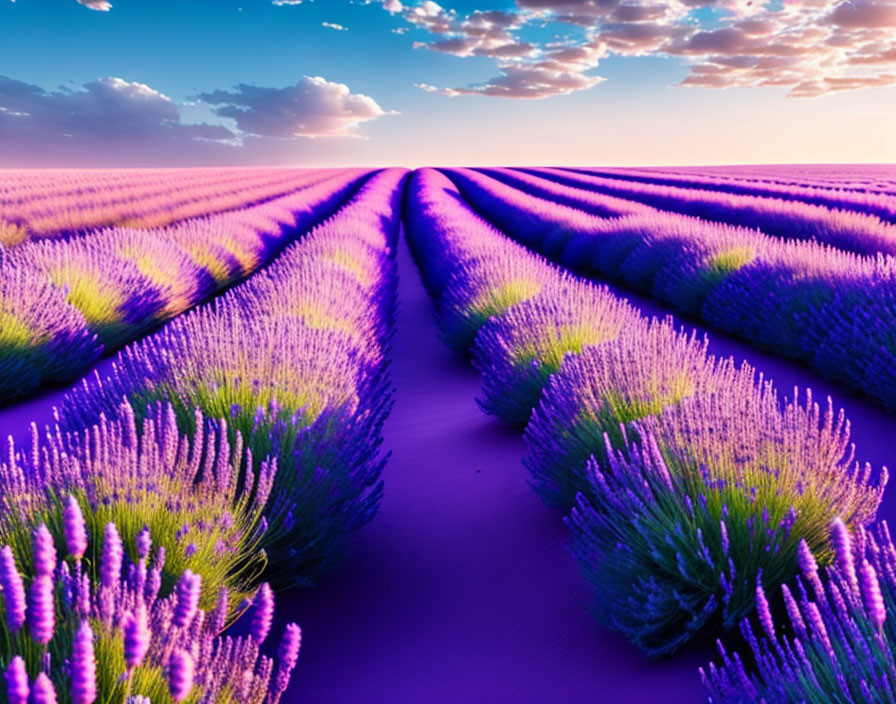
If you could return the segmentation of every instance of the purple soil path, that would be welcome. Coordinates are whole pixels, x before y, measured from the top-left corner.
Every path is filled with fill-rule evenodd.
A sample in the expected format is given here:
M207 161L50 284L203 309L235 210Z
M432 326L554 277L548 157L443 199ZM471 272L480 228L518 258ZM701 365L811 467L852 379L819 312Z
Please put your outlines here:
M297 621L303 627L303 649L286 703L455 703L642 702L691 703L703 700L696 668L707 660L707 649L651 664L625 639L598 626L587 612L588 592L564 546L566 531L559 514L544 506L529 485L520 461L525 448L519 431L487 418L474 403L481 383L478 373L438 341L431 302L424 290L404 242L399 252L401 306L392 364L396 403L385 428L385 445L394 453L384 473L385 495L378 517L355 536L345 566L313 591L279 596L278 618Z

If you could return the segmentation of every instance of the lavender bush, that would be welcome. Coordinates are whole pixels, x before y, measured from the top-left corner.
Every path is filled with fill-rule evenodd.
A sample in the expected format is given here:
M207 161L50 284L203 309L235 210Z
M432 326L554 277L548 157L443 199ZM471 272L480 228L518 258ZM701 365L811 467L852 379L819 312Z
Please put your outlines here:
M502 313L516 304L529 300L540 292L545 284L546 265L526 253L510 251L505 247L489 253L479 254L462 263L446 285L439 303L438 321L442 339L449 347L458 351L467 351L472 345L478 332L488 320Z
M607 435L615 447L623 441L621 427L634 421L656 414L686 398L718 388L729 382L733 371L731 362L712 358L706 351L706 341L682 334L668 321L638 319L628 323L614 340L584 348L581 353L567 358L545 388L540 404L534 410L525 431L528 452L523 462L532 474L535 488L548 503L564 510L571 508L577 493L584 490L585 466L592 455L603 461Z
M31 570L31 529L45 522L59 539L64 535L67 551L79 559L86 555L88 540L96 547L107 525L115 524L127 545L139 545L145 528L168 553L162 577L169 588L176 576L190 569L205 576L207 601L222 587L228 588L233 606L248 594L267 562L261 546L266 521L264 514L276 472L276 461L264 458L254 462L251 451L244 451L241 434L230 434L227 422L209 419L194 409L192 420L195 431L191 437L180 432L173 406L159 403L144 409L141 423L128 403L121 403L113 420L104 419L79 431L65 432L57 425L41 433L33 425L31 445L18 451L10 442L6 457L0 464L0 539L12 548L19 566Z
M804 404L789 402L781 413L775 392L768 383L754 388L754 371L745 367L715 391L693 396L631 426L639 439L635 441L624 431L620 450L609 439L601 460L589 460L586 488L578 496L568 523L573 533L572 551L595 593L595 613L600 620L622 632L651 656L671 652L692 638L733 627L754 605L756 579L760 578L772 589L794 576L800 543L812 554L825 556L831 548L826 529L833 517L841 516L857 529L874 519L887 477L885 469L878 485L872 485L872 468L853 463L846 424L829 405L823 413L809 395Z
M254 595L253 620L261 613L268 627L262 630L254 628L249 638L222 635L230 611L227 589L212 595L216 605L208 612L199 608L203 577L186 570L168 595L161 575L167 559L164 547L153 548L149 530L142 531L133 549L135 560L125 559L122 541L115 523L106 524L97 558L87 557L77 551L58 561L54 541L80 545L87 528L84 520L70 516L62 535L53 536L43 523L34 531L30 569L23 575L8 545L0 549L0 581L5 599L0 626L0 664L4 671L6 699L10 704L88 704L146 699L157 704L187 701L206 704L276 704L288 684L300 644L300 631L293 623L286 627L277 662L259 652L268 635L273 599L266 584ZM27 584L27 605L22 601Z
M0 248L0 398L9 398L30 393L44 381L61 382L99 357L103 348L95 333L89 332L82 312L66 301L64 292L41 273L28 269L14 269L4 265L4 253Z
M566 355L581 353L585 348L618 337L624 325L633 324L641 317L632 307L603 288L592 286L566 275L556 275L556 280L547 285L537 296L509 307L500 315L491 318L481 329L476 338L472 353L473 363L483 374L483 393L478 402L483 411L509 422L527 423L552 375L558 371Z

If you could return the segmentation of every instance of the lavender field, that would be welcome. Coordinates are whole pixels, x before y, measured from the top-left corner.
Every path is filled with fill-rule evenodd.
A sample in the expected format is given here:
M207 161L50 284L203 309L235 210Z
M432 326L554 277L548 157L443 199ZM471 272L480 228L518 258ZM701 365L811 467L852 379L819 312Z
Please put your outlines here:
M887 481L896 419L896 168L854 166L689 168L75 169L0 171L0 430L6 438L0 460L0 688L9 704L366 702L710 702L717 703L896 702L896 550L886 524L896 509Z

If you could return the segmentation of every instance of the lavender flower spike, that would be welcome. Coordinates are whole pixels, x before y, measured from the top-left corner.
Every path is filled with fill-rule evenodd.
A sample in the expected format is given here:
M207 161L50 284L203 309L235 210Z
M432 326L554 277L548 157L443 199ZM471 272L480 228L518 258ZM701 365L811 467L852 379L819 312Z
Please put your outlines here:
M124 651L128 677L143 661L150 646L151 633L149 629L146 609L144 603L139 603L134 612L126 619L124 627Z
M229 595L226 587L221 587L215 608L210 616L209 626L214 633L220 633L226 628L229 611Z
M875 569L867 560L863 560L860 568L861 590L867 616L877 629L882 628L886 618L886 608Z
M34 532L33 537L33 548L34 568L36 576L52 576L54 570L56 566L56 551L54 545L53 539L45 524L41 524Z
M12 551L9 546L4 546L0 552L0 586L4 595L7 626L11 632L15 633L24 625L26 618L26 603L25 590L22 578L17 569Z
M97 696L96 673L96 663L94 651L94 634L88 622L84 620L74 637L70 667L71 671L71 692L72 704L93 704Z
M272 590L268 584L264 583L259 588L254 601L254 611L250 627L250 634L253 640L259 645L263 643L269 633L272 623L274 607L274 598Z
M193 687L195 668L193 659L189 653L179 648L173 651L168 664L168 677L169 689L172 699L176 702L180 702L186 699Z
M33 683L31 694L31 704L57 704L58 701L55 689L49 677L43 672L40 672Z
M174 627L182 628L188 625L195 615L198 607L201 591L201 576L194 574L191 570L186 570L176 585L177 603L173 619Z
M31 635L35 642L42 645L47 645L54 635L55 621L54 585L52 578L46 574L35 577L30 586L28 608L28 619Z
M5 676L7 697L8 704L28 704L29 689L28 678L24 661L20 656L15 656L10 662L5 672Z
M148 526L145 526L138 534L136 540L137 554L140 559L146 559L148 556L152 546L152 542L150 532Z
M849 531L842 519L836 518L831 526L831 541L835 553L837 565L852 588L856 589L858 585Z
M301 629L297 624L291 623L286 626L278 651L279 664L276 673L266 704L277 704L280 697L287 687L298 658L301 645Z
M758 619L766 635L771 639L775 639L775 634L774 623L767 598L761 584L761 576L756 587L756 604Z
M63 513L63 524L66 546L70 555L76 560L81 560L87 549L87 533L84 518L79 503L73 496L68 495Z
M104 588L112 588L117 584L121 576L123 553L122 542L116 524L109 522L104 529L103 548L100 569L101 583Z
M278 649L278 656L282 667L291 670L296 664L301 645L301 629L296 623L291 623L286 626L283 638Z

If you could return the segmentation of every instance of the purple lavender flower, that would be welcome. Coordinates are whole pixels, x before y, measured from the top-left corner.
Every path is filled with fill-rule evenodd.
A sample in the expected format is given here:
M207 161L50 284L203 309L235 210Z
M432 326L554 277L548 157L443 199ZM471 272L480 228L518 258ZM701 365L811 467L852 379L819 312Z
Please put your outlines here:
M173 619L174 627L181 628L187 626L192 620L196 613L200 599L202 578L196 574L186 569L176 586L177 603Z
M863 560L860 567L861 585L861 590L867 616L871 623L878 629L882 627L886 618L886 608L875 569L867 560Z
M781 590L788 616L798 636L803 639L808 638L807 633L806 624L797 602L787 584L781 586Z
M45 672L40 672L35 679L31 691L31 704L57 704L57 698L56 691L51 681Z
M28 704L29 691L29 683L24 661L18 654L10 662L4 674L5 678L8 704Z
M46 525L42 524L34 531L33 538L33 554L35 574L38 576L52 576L56 566L56 552L52 536L46 526Z
M66 546L69 553L75 560L80 560L86 552L88 545L87 531L84 519L79 503L73 496L69 495L66 500L63 516L63 524Z
M152 544L150 533L148 526L145 526L137 535L136 541L137 553L139 559L145 559L148 557Z
M214 611L212 612L210 620L210 628L215 633L219 633L223 631L227 624L227 620L229 612L229 594L226 587L221 587Z
M274 702L286 688L298 658L301 645L301 630L297 624L289 623L286 627L278 649L278 665L272 688Z
M295 667L301 645L301 629L296 623L289 623L286 627L278 651L278 657L282 667L290 671Z
M180 702L187 698L194 685L194 679L195 667L193 658L188 652L180 648L176 648L171 654L168 665L168 679L169 689L172 699L176 702Z
M156 566L150 570L144 586L144 596L147 601L153 601L157 596L161 587L162 577L162 571L160 567Z
M801 540L798 550L798 562L801 572L805 575L817 575L818 571L818 567L817 562L811 550L805 540Z
M771 639L775 638L774 624L767 598L761 584L761 577L756 588L756 607L758 620L767 636Z
M31 634L35 642L45 646L52 639L55 627L54 583L52 577L45 575L38 575L33 579L29 589L28 611L27 616Z
M250 627L250 633L253 640L259 645L264 642L270 630L272 624L274 608L274 595L269 585L265 582L259 588L256 594L253 605L254 609Z
M831 540L835 553L838 566L850 585L855 590L858 586L858 582L855 567L849 531L844 522L839 517L833 521L831 528Z
M123 560L123 548L121 539L115 524L110 522L106 524L104 531L102 553L100 564L101 583L104 588L111 589L117 585L121 575Z
M126 618L123 630L124 640L124 649L125 661L129 674L142 663L150 646L151 634L148 624L146 608L140 601L134 611Z
M94 634L87 620L83 620L76 633L72 646L72 654L70 663L71 689L72 704L93 704L97 696L96 671L96 664L94 652Z
M24 584L22 578L17 569L12 551L9 546L4 546L0 551L0 585L4 596L7 626L11 632L15 633L24 625L26 618L26 600Z

